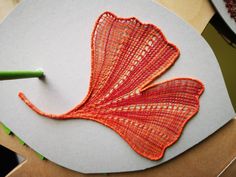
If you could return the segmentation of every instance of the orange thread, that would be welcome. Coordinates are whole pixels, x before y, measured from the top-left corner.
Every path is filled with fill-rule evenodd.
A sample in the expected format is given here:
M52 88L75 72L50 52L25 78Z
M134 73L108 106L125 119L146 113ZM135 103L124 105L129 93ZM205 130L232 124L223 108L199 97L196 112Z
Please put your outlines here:
M179 51L176 46L168 42L160 30L155 26L151 24L143 24L135 18L120 18L109 12L105 12L97 20L92 36L91 42L92 58L90 84L87 95L82 102L71 110L61 115L47 114L40 110L27 99L23 93L19 92L19 97L33 110L40 115L50 118L62 120L75 118L92 120L100 123L112 129L120 135L130 146L134 150L141 155L151 160L157 160L163 157L166 148L170 146L177 141L181 134L185 125L199 110L199 98L205 88L200 81L189 78L179 78L155 84L150 84L153 80L162 74L173 65L179 55Z

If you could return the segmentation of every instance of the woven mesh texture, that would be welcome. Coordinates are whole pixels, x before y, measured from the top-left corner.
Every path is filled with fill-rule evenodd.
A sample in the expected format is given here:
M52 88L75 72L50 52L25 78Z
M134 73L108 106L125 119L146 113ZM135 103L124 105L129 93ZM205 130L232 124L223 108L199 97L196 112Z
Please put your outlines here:
M50 118L63 120L76 118L94 120L112 129L120 135L130 146L134 150L141 155L152 160L157 160L162 157L166 148L176 142L180 135L187 121L197 113L199 108L199 97L204 89L203 84L199 81L189 78L179 78L155 84L150 83L168 69L177 59L179 55L179 51L175 45L168 43L161 31L156 26L149 24L143 24L135 18L119 18L109 12L105 12L97 20L92 36L91 45L92 55L91 74L89 90L87 95L82 102L71 110L61 115L49 114L43 112L36 107L27 99L23 93L19 93L20 98L33 110L40 115Z

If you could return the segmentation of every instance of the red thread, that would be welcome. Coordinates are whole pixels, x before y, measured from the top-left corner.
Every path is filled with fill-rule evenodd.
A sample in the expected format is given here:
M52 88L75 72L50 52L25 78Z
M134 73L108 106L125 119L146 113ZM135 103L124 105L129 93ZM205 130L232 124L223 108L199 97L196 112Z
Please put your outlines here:
M205 88L200 81L189 78L179 78L155 84L150 84L152 81L163 73L174 64L179 55L179 51L176 46L168 42L160 30L155 26L151 24L143 24L135 18L119 18L109 12L105 12L97 20L92 36L91 44L92 56L92 62L90 84L87 95L81 103L68 112L60 115L48 114L41 111L36 107L25 97L23 93L19 93L19 97L33 110L40 115L50 118L62 120L78 118L96 121L112 129L120 135L136 152L145 157L152 160L157 160L163 157L165 149L177 141L181 134L185 125L199 110L199 97Z

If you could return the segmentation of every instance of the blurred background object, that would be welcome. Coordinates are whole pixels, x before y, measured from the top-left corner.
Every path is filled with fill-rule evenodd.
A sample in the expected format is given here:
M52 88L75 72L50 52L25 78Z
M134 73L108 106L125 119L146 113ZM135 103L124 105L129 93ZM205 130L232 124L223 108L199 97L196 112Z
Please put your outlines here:
M1 158L0 163L0 177L4 177L6 175L14 168L18 165L18 161L17 157L15 153L0 145L0 160Z
M229 94L230 98L235 110L236 110L236 68L235 70L236 62L236 35L232 32L219 15L219 14L216 13L213 17L210 22L206 27L203 32L202 35L208 43L214 52L221 68L224 78Z

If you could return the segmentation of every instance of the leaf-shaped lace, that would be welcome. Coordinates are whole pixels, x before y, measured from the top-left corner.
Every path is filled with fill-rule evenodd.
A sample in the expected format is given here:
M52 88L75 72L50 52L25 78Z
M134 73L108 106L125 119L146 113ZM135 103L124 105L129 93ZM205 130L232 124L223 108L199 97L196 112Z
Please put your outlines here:
M50 118L63 120L76 118L96 121L112 129L120 135L136 152L145 157L152 160L160 159L163 155L166 148L176 142L180 135L187 121L197 113L199 109L199 97L204 89L203 85L200 81L189 78L179 78L156 84L149 84L156 78L166 71L177 59L179 55L179 51L176 46L168 42L160 30L155 26L151 24L143 24L135 18L119 18L109 12L105 12L97 20L92 36L91 44L92 56L92 62L90 84L87 96L82 102L71 110L61 115L51 114L44 113L36 107L27 99L23 93L19 93L20 98L33 110L40 115Z

